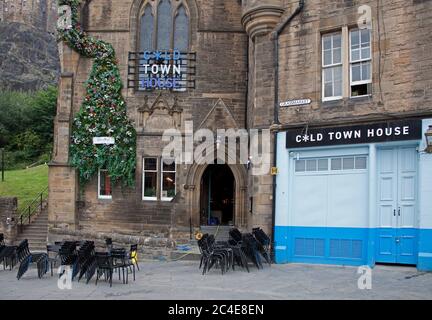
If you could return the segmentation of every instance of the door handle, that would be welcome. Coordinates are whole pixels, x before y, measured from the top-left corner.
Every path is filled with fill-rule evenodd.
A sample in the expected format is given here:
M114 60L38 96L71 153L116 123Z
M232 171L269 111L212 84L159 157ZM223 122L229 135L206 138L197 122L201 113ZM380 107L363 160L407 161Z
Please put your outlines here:
M401 214L401 209L399 206L398 211L398 215L400 218Z
M394 216L396 216L396 209L394 209Z
M400 238L398 237L395 239L396 243L400 243Z

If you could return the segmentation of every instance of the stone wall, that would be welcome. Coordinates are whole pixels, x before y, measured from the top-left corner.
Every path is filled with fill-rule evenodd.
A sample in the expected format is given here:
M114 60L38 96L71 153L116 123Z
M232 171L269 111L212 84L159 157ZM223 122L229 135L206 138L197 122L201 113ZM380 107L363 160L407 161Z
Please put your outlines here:
M415 1L395 0L369 1L365 0L349 1L329 0L331 1L307 1L301 16L294 20L284 31L280 38L280 101L302 98L309 98L313 101L311 105L294 108L283 108L280 113L281 124L319 124L378 119L386 119L391 115L405 116L431 114L432 98L432 22L432 1ZM364 98L347 98L333 102L321 102L321 33L337 30L345 26L356 27L359 16L357 10L360 5L370 5L372 15L372 96ZM298 1L287 1L287 5L294 7ZM378 2L381 6L377 7Z
M142 158L147 155L160 157L166 142L162 142L162 132L175 122L177 127L184 132L184 121L193 121L194 129L205 128L215 129L246 128L247 54L247 36L241 25L241 5L239 1L225 0L210 1L204 0L186 0L190 17L190 51L196 52L196 88L183 92L136 92L125 87L123 93L127 101L129 118L133 120L138 134L136 184L132 189L114 187L112 200L99 200L97 194L97 177L81 190L72 176L75 169L68 168L68 143L70 135L70 124L75 113L79 110L85 91L85 84L92 65L92 60L79 57L61 44L62 74L60 84L60 98L55 126L54 160L50 167L50 227L58 236L61 230L99 234L132 234L144 237L152 235L160 237L189 237L189 225L191 216L199 214L200 208L193 204L193 186L188 186L188 176L193 175L195 169L188 165L177 165L177 195L172 202L142 201ZM143 1L121 0L92 0L82 10L83 23L90 35L111 43L115 48L123 83L126 84L128 67L128 51L137 51L138 14ZM151 120L144 124L140 122L140 109L145 106L165 115L163 119ZM239 200L241 210L238 214L242 216L246 207L246 195ZM245 174L238 182L238 190L248 185ZM175 106L181 110L180 114L173 115L168 111ZM201 183L198 176L192 183ZM75 184L76 191L70 191Z
M17 198L9 197L0 197L0 233L4 234L6 244L13 244L14 241L17 235L17 225L18 221L17 212Z

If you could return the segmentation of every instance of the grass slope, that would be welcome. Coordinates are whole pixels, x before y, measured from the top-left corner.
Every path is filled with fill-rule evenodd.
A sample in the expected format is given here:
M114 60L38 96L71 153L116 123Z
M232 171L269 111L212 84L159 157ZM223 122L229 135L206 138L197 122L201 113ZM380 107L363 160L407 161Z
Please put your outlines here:
M18 205L20 209L27 200L33 200L36 196L48 186L48 165L41 165L33 168L22 170L5 171L5 181L1 183L1 171L0 174L0 196L12 196L18 198Z

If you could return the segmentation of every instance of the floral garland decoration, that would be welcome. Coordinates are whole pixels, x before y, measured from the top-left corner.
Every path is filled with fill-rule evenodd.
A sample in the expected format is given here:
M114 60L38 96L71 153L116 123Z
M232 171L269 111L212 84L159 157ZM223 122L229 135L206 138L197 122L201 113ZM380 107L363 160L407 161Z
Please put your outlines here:
M135 180L136 158L136 132L127 115L125 102L121 93L123 87L113 46L108 43L87 35L78 24L78 9L82 0L59 0L59 6L68 6L71 10L71 25L66 28L58 27L59 40L63 41L70 47L81 55L85 57L94 59L92 69L86 84L86 93L79 112L75 116L72 127L70 154L70 164L78 169L80 184L84 184L97 174L99 169L103 168L107 170L111 179L112 183L122 182L124 186L133 186ZM93 137L112 137L116 140L114 145L93 145Z

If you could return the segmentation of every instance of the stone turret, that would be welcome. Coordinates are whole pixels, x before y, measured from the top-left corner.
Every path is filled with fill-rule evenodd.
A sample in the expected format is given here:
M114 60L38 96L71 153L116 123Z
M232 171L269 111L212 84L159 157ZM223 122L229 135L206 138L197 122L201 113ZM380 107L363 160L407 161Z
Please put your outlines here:
M249 35L252 40L257 36L261 36L269 34L280 20L280 18L284 11L283 7L282 0L268 0L264 1L258 0L246 0L242 2L242 8L243 12L242 23L246 31Z
M248 108L248 128L269 129L274 120L275 70L274 65L275 61L274 50L274 43L271 37L271 33L279 22L284 12L282 0L246 0L242 2L242 8L243 12L242 21L243 26L249 36L249 85ZM273 178L269 172L265 175L251 177L249 181L250 210L249 227L260 226L264 227L265 231L270 233L272 229L271 212L272 212L273 188ZM273 136L271 143L271 153L269 161L271 162L273 158Z

